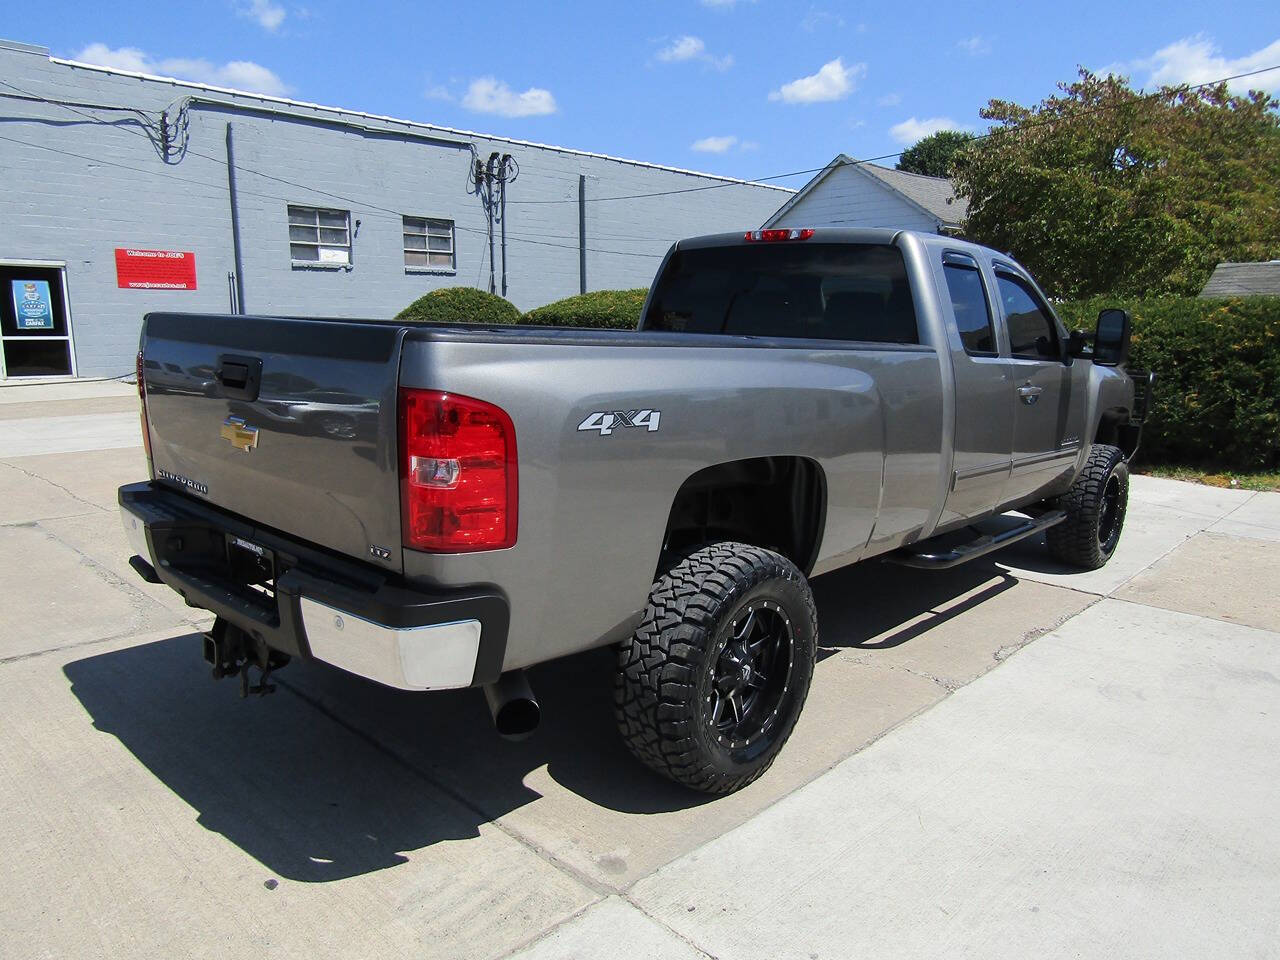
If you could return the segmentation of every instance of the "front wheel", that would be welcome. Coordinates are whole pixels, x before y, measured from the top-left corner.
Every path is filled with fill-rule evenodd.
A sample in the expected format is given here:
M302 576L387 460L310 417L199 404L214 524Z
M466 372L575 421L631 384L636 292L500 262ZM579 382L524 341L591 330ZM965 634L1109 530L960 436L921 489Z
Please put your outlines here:
M1125 519L1129 484L1129 470L1122 451L1115 446L1096 444L1091 449L1085 467L1068 492L1060 499L1059 506L1067 512L1066 520L1046 530L1046 544L1051 554L1062 562L1085 569L1097 569L1105 565L1115 551Z
M817 611L806 579L790 561L773 551L741 543L719 542L703 546L671 565L655 582L642 620L633 637L620 646L615 691L616 718L626 744L644 764L684 785L708 793L731 793L756 779L772 764L793 729L807 695L816 659Z

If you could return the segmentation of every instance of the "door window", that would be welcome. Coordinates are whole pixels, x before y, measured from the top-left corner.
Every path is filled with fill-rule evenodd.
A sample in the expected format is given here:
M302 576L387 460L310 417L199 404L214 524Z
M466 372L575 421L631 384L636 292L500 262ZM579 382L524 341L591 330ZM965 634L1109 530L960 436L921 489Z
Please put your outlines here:
M1052 317L1027 284L1019 278L1005 273L998 273L996 278L1010 340L1011 354L1017 358L1047 360L1060 360L1057 331Z
M959 263L947 263L943 266L954 315L965 350L971 355L996 355L997 349L990 308L980 273L976 265L970 266Z

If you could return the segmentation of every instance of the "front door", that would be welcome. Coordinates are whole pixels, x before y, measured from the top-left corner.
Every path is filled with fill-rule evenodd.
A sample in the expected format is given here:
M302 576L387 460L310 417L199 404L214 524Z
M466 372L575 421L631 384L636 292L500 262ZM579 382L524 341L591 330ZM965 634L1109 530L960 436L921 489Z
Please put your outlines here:
M1009 400L1014 412L1014 438L1011 470L1002 499L1006 504L1022 500L1072 473L1083 442L1087 365L1066 361L1060 330L1049 309L1031 283L1011 270L997 268L996 281L1010 346L1013 393Z
M59 265L14 263L0 263L0 377L5 379L72 375L74 371L70 319L66 299L63 267Z

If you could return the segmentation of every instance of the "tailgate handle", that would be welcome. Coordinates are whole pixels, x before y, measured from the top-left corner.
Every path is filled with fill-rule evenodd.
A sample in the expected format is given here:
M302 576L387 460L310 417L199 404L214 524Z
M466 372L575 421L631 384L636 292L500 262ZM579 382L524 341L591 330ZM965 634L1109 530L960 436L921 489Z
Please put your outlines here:
M261 382L262 362L260 358L226 355L219 357L214 376L220 385L222 394L230 398L252 401L257 399Z

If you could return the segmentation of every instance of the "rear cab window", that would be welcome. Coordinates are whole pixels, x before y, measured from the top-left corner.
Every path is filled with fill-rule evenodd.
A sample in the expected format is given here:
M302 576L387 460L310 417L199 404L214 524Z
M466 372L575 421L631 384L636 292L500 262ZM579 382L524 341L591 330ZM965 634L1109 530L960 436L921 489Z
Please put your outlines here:
M944 257L944 273L955 320L964 349L970 356L997 356L998 350L993 317L985 285L977 262L966 255L947 253Z
M903 255L896 247L882 244L831 244L799 242L762 243L676 250L660 277L644 323L644 329L673 332L903 344L917 344L921 341Z

